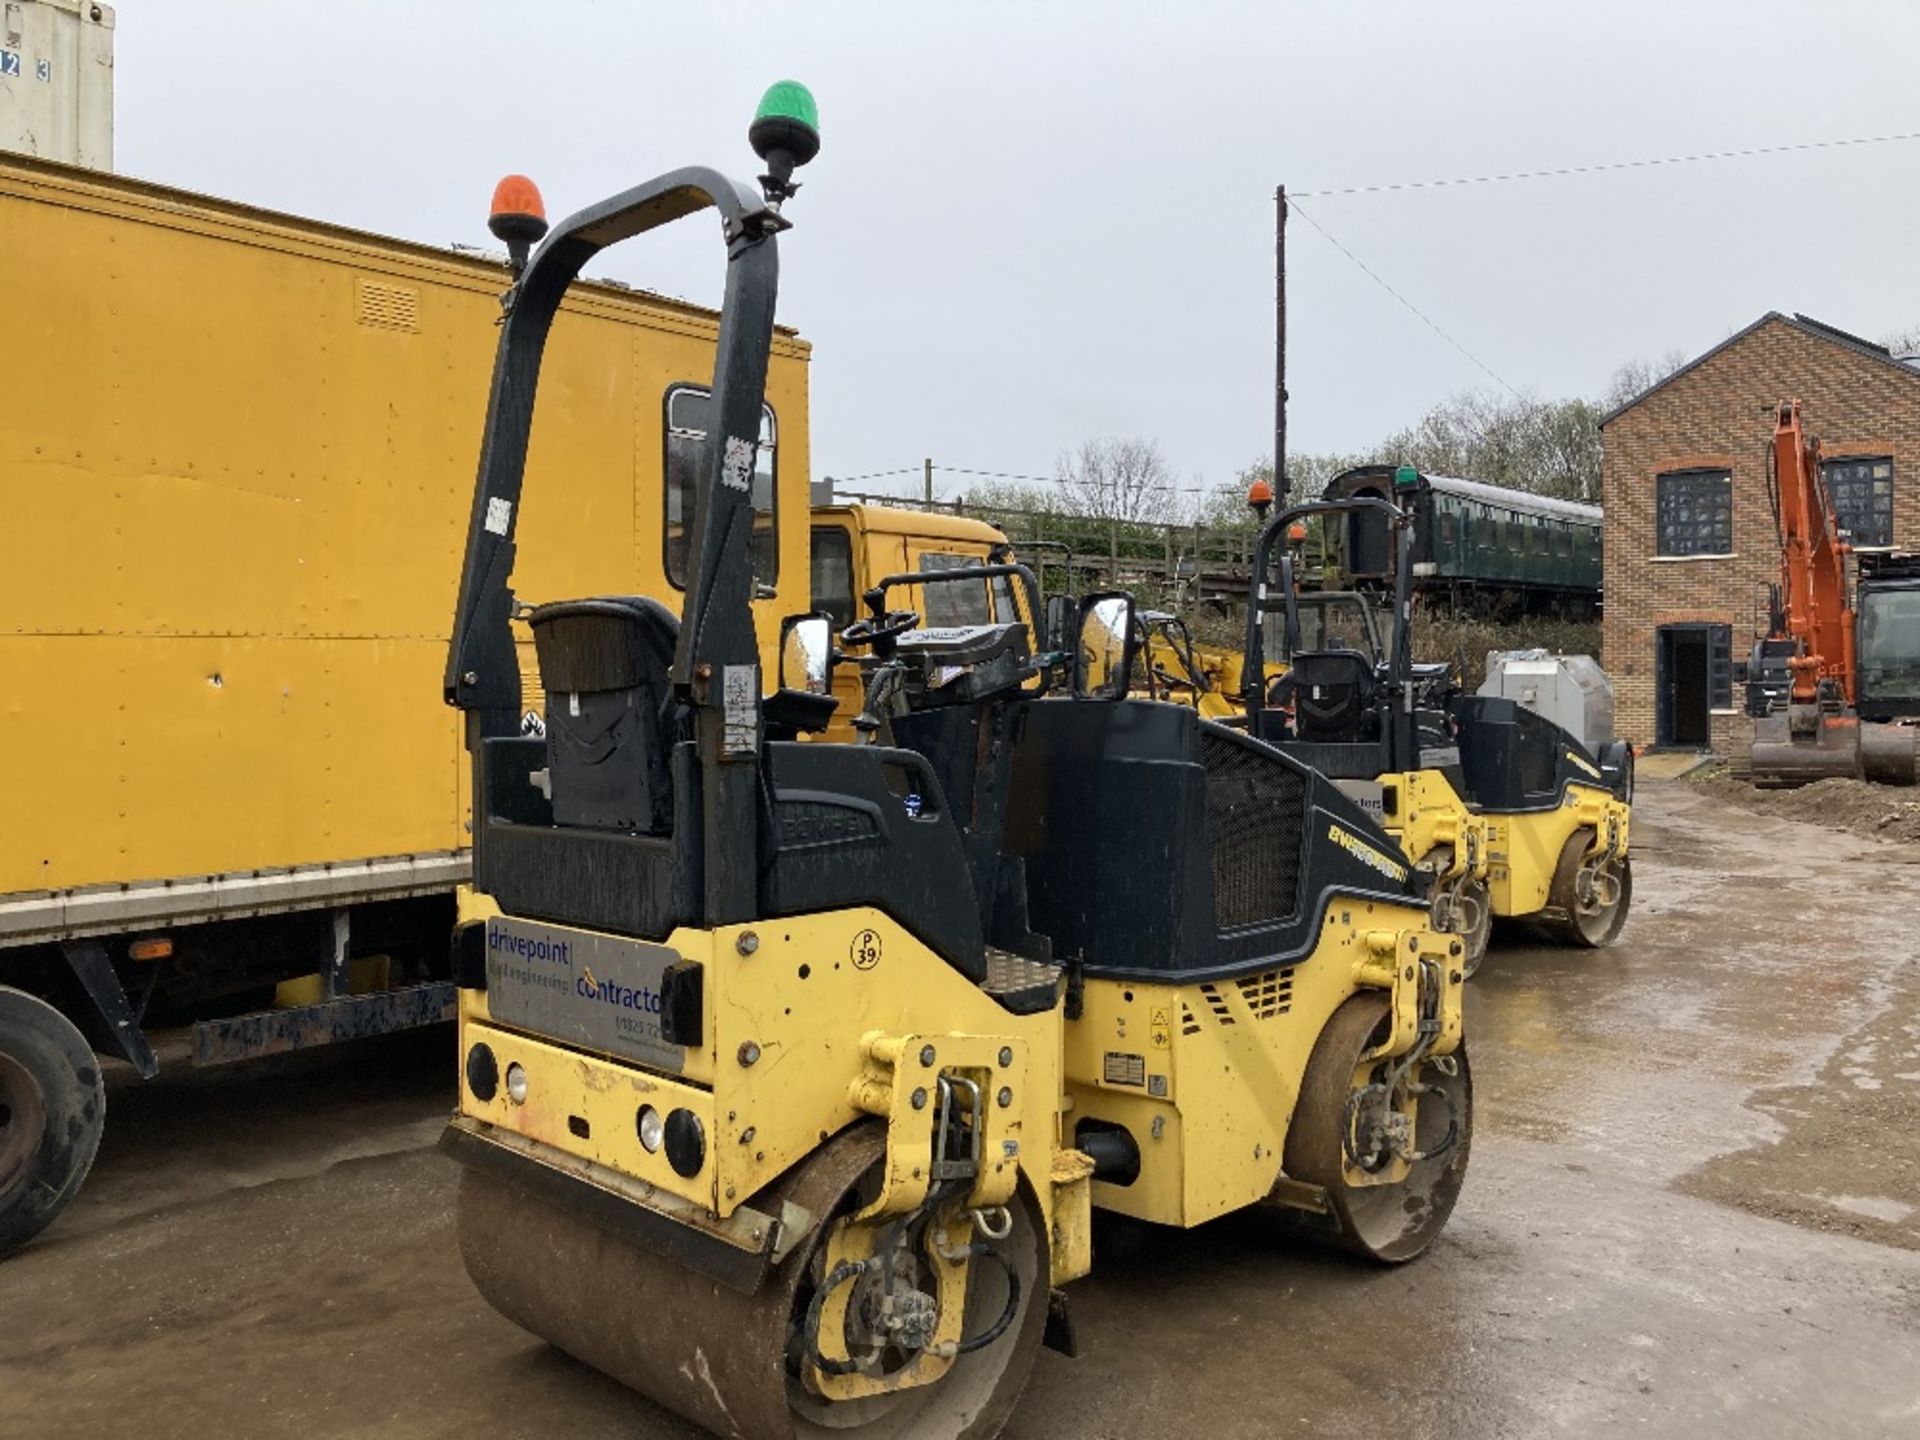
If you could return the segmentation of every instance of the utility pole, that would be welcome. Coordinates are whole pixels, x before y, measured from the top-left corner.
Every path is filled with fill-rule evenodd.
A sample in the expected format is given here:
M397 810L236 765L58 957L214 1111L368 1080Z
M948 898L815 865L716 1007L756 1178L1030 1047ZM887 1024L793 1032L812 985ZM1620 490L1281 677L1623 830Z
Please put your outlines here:
M926 458L923 463L924 467L923 477L924 481L924 500L930 507L934 498L934 464L931 458Z
M1275 346L1275 398L1273 488L1276 504L1284 511L1288 498L1288 486L1286 478L1286 438L1288 393L1286 382L1286 228L1288 204L1284 185L1276 188L1276 323Z

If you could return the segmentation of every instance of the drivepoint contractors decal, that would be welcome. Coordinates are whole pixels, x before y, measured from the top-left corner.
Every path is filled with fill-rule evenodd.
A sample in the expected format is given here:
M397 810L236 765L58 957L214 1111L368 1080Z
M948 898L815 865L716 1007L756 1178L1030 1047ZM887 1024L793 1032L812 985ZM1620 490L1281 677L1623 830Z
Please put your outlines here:
M657 1068L679 1071L683 1066L685 1050L662 1039L660 1025L662 980L666 969L682 958L670 947L495 916L486 926L486 961L489 1012L496 1021L564 1043L641 1061Z

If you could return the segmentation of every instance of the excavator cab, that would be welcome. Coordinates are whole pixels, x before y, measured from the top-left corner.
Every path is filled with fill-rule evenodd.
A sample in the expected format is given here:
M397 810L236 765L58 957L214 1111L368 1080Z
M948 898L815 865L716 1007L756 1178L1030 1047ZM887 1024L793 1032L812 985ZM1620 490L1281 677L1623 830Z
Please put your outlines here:
M1857 702L1861 720L1872 722L1912 721L1920 715L1920 556L1863 554L1859 558L1860 577L1857 600Z

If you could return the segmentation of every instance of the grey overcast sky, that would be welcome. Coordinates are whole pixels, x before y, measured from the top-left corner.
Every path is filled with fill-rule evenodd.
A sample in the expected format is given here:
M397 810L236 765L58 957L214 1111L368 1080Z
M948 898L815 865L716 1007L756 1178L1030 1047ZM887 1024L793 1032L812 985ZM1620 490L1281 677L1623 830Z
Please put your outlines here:
M696 161L753 174L743 129L765 84L791 75L815 90L825 137L784 244L781 316L813 340L813 473L848 476L920 463L1046 475L1061 450L1098 434L1155 437L1184 482L1219 482L1271 448L1273 186L1312 190L1920 131L1920 4L1858 0L1351 0L1310 4L818 0L803 4L537 0L118 0L116 165L123 173L430 243L482 242L490 185L507 169L532 173L557 216L670 166ZM1920 322L1920 140L1526 182L1304 200L1305 210L1508 384L1543 395L1596 394L1623 359L1704 348L1769 309L1797 310L1869 336ZM1298 219L1290 228L1292 448L1357 448L1462 388L1495 383ZM703 302L717 300L718 252L705 231L611 253L603 274Z

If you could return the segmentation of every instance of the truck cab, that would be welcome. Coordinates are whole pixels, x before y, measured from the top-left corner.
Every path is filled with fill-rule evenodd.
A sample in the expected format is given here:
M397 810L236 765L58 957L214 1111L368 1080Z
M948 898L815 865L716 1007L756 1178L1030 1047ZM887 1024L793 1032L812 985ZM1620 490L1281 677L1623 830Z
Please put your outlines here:
M836 634L866 613L861 601L866 592L886 576L988 565L1008 543L1003 533L989 523L972 518L865 504L828 504L813 508L811 531L811 608L830 616ZM1031 616L1007 576L977 582L907 587L907 595L890 603L917 611L928 628L1025 622L1036 636L1039 617ZM855 739L852 719L861 712L864 697L859 666L834 666L833 692L839 704L825 738L839 743Z

